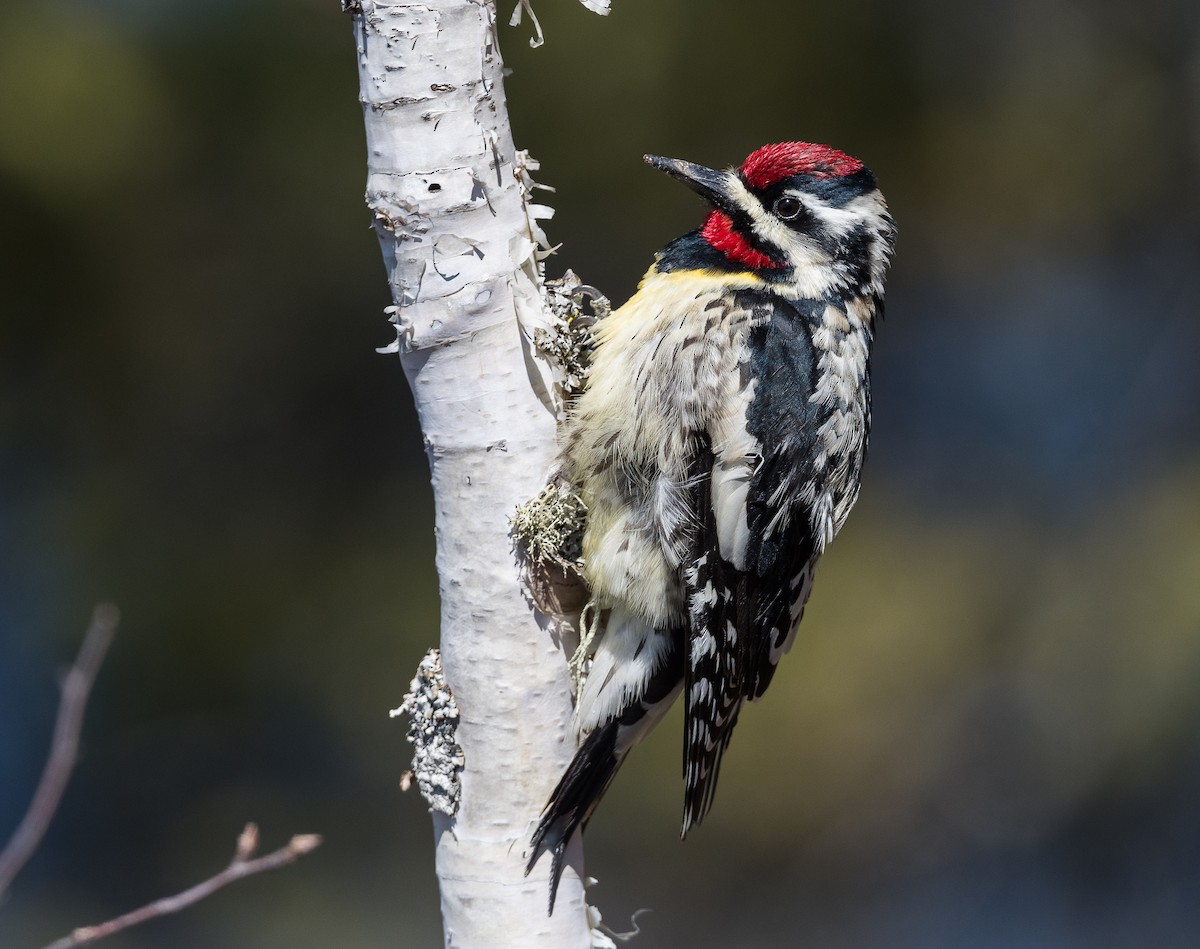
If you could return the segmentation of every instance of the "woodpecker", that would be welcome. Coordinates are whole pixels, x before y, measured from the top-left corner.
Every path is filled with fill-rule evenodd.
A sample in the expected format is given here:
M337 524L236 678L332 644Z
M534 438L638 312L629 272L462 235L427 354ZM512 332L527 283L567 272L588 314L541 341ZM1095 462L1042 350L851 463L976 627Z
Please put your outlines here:
M588 508L581 555L597 629L585 647L589 668L573 711L579 749L553 792L532 835L527 875L544 852L551 852L550 913L570 838L588 821L629 751L651 731L682 691L685 702L682 837L703 818L712 803L720 762L744 703L764 695L780 658L791 647L824 549L839 531L858 495L870 424L870 354L875 325L883 316L884 281L896 230L872 173L862 162L826 145L789 141L758 148L737 169L717 170L681 160L646 155L645 162L688 185L711 205L703 226L669 243L658 253L632 299L594 327L591 372L564 425L561 441L562 470Z

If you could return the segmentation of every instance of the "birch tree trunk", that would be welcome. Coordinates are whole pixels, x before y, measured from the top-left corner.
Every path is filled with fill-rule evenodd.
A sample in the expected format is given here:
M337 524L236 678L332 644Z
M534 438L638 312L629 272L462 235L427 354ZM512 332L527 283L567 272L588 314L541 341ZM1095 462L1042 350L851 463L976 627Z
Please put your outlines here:
M506 519L545 484L554 453L555 409L528 342L532 327L547 319L536 262L538 232L528 212L506 109L492 0L342 0L353 16L368 153L367 202L374 215L393 297L398 351L418 409L432 475L441 601L441 666L459 716L448 740L461 746L462 773L447 768L434 825L445 939L447 947L547 946L584 947L592 945L582 882L570 869L564 874L554 915L547 916L549 858L526 879L523 866L531 825L571 756L569 682L562 652L524 595ZM579 839L568 853L569 866L582 869Z

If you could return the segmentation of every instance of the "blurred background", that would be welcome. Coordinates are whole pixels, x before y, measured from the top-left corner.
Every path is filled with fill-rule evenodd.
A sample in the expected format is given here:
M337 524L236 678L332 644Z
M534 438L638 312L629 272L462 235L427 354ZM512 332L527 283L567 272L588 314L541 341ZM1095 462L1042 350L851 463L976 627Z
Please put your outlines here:
M862 501L824 564L801 636L764 701L742 717L710 818L681 846L678 715L630 760L588 832L588 865L606 921L621 930L640 907L641 947L1189 947L1200 941L1200 6L1185 0L1010 0L989 4L828 0L617 0L607 20L568 0L534 0L548 42L531 51L531 27L502 28L514 138L544 163L538 178L556 187L552 272L570 266L619 301L631 293L657 246L701 221L699 201L641 164L644 151L727 166L765 142L799 138L836 144L874 167L901 229L876 356L876 426ZM365 161L351 25L334 0L62 0L0 8L0 839L20 820L43 762L57 702L56 674L71 661L94 603L116 601L124 621L93 696L81 759L50 835L0 907L0 946L33 946L187 886L223 866L244 821L258 820L268 850L297 832L323 832L326 845L294 868L241 883L189 911L110 940L115 947L440 946L431 828L421 799L396 788L409 759L401 725L387 719L437 630L431 507L424 454L400 365L373 350L391 341L383 266L363 201Z

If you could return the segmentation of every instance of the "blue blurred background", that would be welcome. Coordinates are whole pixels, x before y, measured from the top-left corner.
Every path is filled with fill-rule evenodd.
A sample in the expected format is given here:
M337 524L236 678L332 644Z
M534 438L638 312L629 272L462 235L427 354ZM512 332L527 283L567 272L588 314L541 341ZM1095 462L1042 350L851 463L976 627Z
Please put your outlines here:
M765 700L742 717L713 814L680 846L679 723L670 720L627 765L587 835L596 902L618 930L643 906L641 947L1189 947L1200 941L1200 6L1185 1L1006 0L988 5L876 0L617 0L607 21L568 0L534 0L548 43L531 51L528 27L501 30L515 139L544 163L539 178L556 187L552 271L568 266L621 301L659 246L701 220L698 200L640 163L644 151L730 165L762 143L796 138L832 143L868 161L881 181L901 230L877 352L875 433L862 502L824 564L800 639ZM326 845L291 870L245 882L183 914L110 941L114 947L436 947L441 943L429 823L421 800L396 788L408 759L402 726L387 719L437 628L431 509L424 454L400 365L372 350L392 339L381 259L362 199L365 160L351 27L334 0L65 0L0 8L0 838L20 819L42 764L57 701L56 673L70 661L94 603L115 600L124 618L90 708L81 760L51 833L0 909L0 946L32 946L190 884L226 862L243 821L258 820L268 849L295 832L321 831Z

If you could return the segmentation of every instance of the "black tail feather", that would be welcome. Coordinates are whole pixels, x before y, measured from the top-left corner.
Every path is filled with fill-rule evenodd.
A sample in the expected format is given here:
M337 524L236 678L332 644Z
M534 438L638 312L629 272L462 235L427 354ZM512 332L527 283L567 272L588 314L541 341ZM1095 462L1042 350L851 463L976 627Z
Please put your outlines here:
M548 914L553 915L558 885L562 874L565 850L577 830L585 825L610 784L624 757L616 752L616 742L620 721L613 721L595 730L586 737L549 799L531 839L532 852L524 874L529 874L543 853L551 852L552 858Z
M699 825L712 806L724 752L728 747L743 700L738 700L730 716L728 726L722 730L719 743L710 750L702 747L698 753L694 743L689 743L685 734L684 769L685 784L683 817L681 826L680 839L685 839L692 828ZM695 763L703 753L703 771L697 771L701 776L696 783L688 783L688 777L692 770L701 768Z

